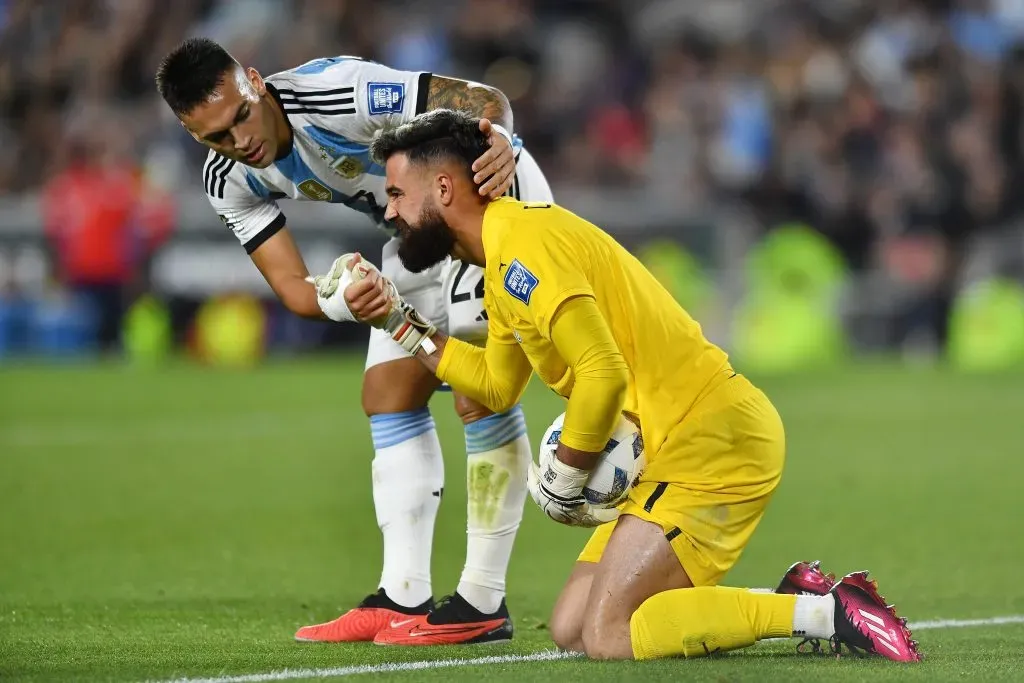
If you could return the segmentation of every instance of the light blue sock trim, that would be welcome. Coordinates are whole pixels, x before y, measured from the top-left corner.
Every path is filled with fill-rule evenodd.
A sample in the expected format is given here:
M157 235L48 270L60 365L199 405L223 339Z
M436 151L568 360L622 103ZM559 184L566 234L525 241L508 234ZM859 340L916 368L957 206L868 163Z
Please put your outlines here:
M394 446L435 429L435 423L427 407L421 409L396 413L375 415L370 418L371 432L374 448L378 450Z
M492 415L465 426L466 450L468 456L493 450L511 442L528 433L524 414L520 405L516 406L504 413Z

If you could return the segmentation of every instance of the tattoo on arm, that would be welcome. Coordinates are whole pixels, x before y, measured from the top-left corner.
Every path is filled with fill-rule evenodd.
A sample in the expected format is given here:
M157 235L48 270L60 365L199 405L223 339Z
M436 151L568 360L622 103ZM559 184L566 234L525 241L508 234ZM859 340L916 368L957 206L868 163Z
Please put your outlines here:
M498 89L482 84L435 75L431 75L426 106L427 110L444 108L467 111L476 117L487 118L494 124L500 125L509 131L513 130L513 119L511 107L505 95Z

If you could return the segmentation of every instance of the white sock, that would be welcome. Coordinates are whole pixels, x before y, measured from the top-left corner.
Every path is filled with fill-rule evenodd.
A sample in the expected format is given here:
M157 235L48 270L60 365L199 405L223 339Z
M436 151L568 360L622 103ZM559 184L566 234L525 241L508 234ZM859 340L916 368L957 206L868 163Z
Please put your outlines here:
M527 469L533 457L521 407L517 406L506 413L490 416L466 426L468 512L467 517L467 547L466 562L457 590L459 594L480 611L488 614L496 611L505 595L506 575L516 533L522 518L527 491Z
M835 600L833 595L828 594L823 596L809 595L797 595L793 623L793 636L829 639L835 634L834 621Z
M374 503L377 521L383 537L384 558L380 585L390 598L401 605L412 607L419 605L432 597L430 572L432 541L435 521L443 490L444 472L441 448L429 409L373 416L370 421L376 456L372 463Z

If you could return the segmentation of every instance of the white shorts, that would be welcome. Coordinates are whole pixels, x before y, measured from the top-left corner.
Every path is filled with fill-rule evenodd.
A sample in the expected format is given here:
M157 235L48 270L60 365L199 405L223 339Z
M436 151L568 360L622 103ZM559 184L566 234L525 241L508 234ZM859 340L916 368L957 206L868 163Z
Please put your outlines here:
M420 273L411 273L402 266L398 253L399 239L393 238L384 245L380 267L383 275L393 281L404 299L446 334L465 341L482 343L486 339L487 325L483 307L483 269L455 260L449 259ZM552 192L544 175L534 159L524 147L517 158L516 177L508 194L524 201L553 202ZM410 356L385 332L373 327L370 337L366 368Z

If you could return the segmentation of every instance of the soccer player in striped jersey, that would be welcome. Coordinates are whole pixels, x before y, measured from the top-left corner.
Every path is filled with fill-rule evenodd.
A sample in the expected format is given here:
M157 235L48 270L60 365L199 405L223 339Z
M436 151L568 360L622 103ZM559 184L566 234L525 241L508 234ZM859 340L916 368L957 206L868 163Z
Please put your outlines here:
M490 147L474 164L480 195L496 198L504 194L531 200L551 201L550 188L535 161L512 134L512 113L506 97L495 88L426 72L400 71L355 57L324 57L264 78L254 68L245 68L219 45L207 39L189 39L164 57L156 77L159 92L191 135L210 150L202 174L207 197L221 220L234 234L286 308L303 317L356 320L347 310L325 315L277 200L328 201L368 215L386 230L384 169L369 157L368 146L377 131L409 121L418 113L439 108L464 109L479 118ZM478 625L500 622L508 627L488 630L490 641L512 637L505 597L506 570L525 502L527 469L532 457L520 406L496 415L470 399L456 394L455 405L465 425L469 495L466 564L455 593L434 604L430 568L433 528L444 484L441 448L427 404L440 383L382 330L374 330L370 340L362 396L374 443L373 498L385 551L379 589L338 619L298 630L297 640L327 642L371 640L430 610L445 632L431 642L460 643L478 640ZM401 287L406 298L454 337L481 344L487 335L481 268L451 260L415 274L402 267L397 238L385 245L380 270Z

